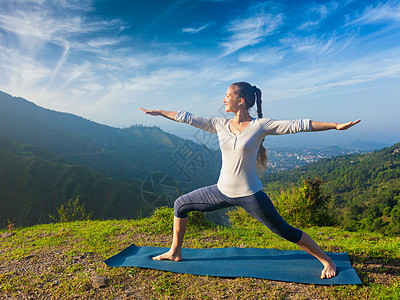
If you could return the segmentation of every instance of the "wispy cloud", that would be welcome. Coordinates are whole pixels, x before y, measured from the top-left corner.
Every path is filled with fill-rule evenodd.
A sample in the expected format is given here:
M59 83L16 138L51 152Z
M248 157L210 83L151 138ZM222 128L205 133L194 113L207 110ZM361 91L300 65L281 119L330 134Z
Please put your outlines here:
M238 58L240 62L249 63L259 63L263 64L272 65L277 63L283 60L287 51L283 49L277 48L263 48L259 49L255 50L257 51L252 51L242 54Z
M114 59L112 53L122 54L122 50L110 51L123 43L124 38L117 36L125 25L120 19L101 19L94 17L88 17L87 13L91 11L90 1L59 1L55 2L43 0L25 1L6 1L1 4L9 9L0 9L0 31L6 33L7 37L5 43L0 38L0 70L0 89L19 96L34 99L45 106L51 108L66 109L75 97L79 99L87 98L88 94L103 89L106 79L110 80L110 65L117 66L118 62L108 62ZM127 66L132 65L132 60L125 53L125 60L118 63Z
M308 12L307 21L303 22L298 28L298 29L303 30L311 30L319 27L320 22L326 18L327 16L338 8L338 4L335 2L330 2L329 4L325 5L315 5L310 8L307 9Z
M337 43L338 37L334 35L330 36L326 38L318 37L317 35L307 36L306 37L302 36L289 35L288 37L283 38L280 40L281 44L285 47L289 47L294 50L300 52L311 52L321 54L326 54L338 48L338 44ZM342 40L341 43L345 42L345 40Z
M197 26L196 28L196 26L184 28L183 27L182 32L187 33L197 33L201 31L202 31L207 28L214 23L208 23L206 24L201 26Z
M297 71L291 68L290 71L279 72L275 77L267 79L263 85L268 86L265 94L268 99L281 101L286 99L295 98L334 89L338 87L345 87L358 86L359 84L376 81L380 79L396 78L400 78L400 60L396 54L400 49L394 49L394 50L355 59L350 63L345 59L337 59L334 64L330 64L326 63L318 65L314 65L311 69L304 64L301 66L296 66Z
M56 76L63 67L65 63L76 63L76 58L84 57L79 52L91 52L101 57L110 55L108 49L119 44L122 39L114 37L112 33L118 33L124 25L119 19L101 20L94 18L90 19L85 16L92 9L89 4L82 5L77 1L61 1L56 3L36 0L37 1L9 2L10 10L0 10L0 29L7 33L7 49L11 49L15 55L10 55L8 64L18 64L18 57L24 57L37 60L47 68L54 68L52 75L49 79L47 86L51 83L55 82ZM28 64L21 69L28 73L31 71ZM102 38L97 37L101 31ZM14 76L13 72L8 76Z
M112 29L120 25L118 19L106 20L89 20L84 18L82 14L88 12L88 10L83 10L77 13L77 8L71 1L62 1L55 3L47 1L33 1L25 3L20 3L18 1L10 3L10 10L5 10L0 13L0 28L21 36L30 36L40 38L45 40L58 41L62 38L71 38L80 34L86 34L96 32L100 29Z
M345 26L355 25L359 24L366 25L364 24L378 23L390 21L394 21L399 22L400 20L400 1L389 1L385 2L380 2L375 6L369 6L365 9L361 15L349 20Z
M226 30L231 33L231 35L226 42L221 43L221 46L225 48L224 56L231 54L247 46L252 46L257 44L265 40L266 36L273 35L278 27L283 23L282 18L283 20L282 14L276 15L262 12L255 16L243 19L239 19L232 21L229 25Z
M1 82L5 86L12 86L16 88L16 92L19 87L22 91L26 88L34 88L39 82L43 84L46 78L50 77L53 71L47 67L42 63L28 56L19 53L11 49L5 48L7 47L0 46L1 57L1 67L2 71L0 77Z

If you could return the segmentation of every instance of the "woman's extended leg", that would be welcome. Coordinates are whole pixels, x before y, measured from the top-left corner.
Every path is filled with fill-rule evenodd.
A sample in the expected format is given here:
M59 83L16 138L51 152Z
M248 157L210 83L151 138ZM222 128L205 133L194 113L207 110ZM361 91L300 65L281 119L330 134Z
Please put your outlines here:
M289 225L280 215L267 195L262 190L253 195L240 198L235 198L237 205L242 206L247 212L269 228L273 232L287 240L288 240L296 244L305 251L318 259L323 264L324 268L321 273L321 279L336 277L336 265L333 263L331 258L327 256L309 235L300 230Z
M324 268L321 273L321 279L328 279L333 277L336 276L336 266L333 262L331 258L325 254L322 250L316 243L307 233L303 232L302 235L301 239L296 244L305 251L310 254L317 258L324 266Z
M159 255L155 257L153 257L153 260L167 260L180 261L182 260L181 251L184 236L188 222L188 218L179 218L175 216L174 217L173 241L169 251L161 255Z

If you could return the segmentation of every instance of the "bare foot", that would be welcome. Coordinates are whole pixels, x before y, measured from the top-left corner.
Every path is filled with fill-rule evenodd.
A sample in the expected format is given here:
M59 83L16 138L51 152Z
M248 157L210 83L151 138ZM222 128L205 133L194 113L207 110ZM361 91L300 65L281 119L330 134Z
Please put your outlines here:
M164 260L181 261L182 259L182 257L180 253L175 253L171 250L163 254L156 256L151 259L156 260Z
M324 263L324 268L321 273L321 279L328 279L336 276L336 265L332 262L334 261L330 261L325 264Z

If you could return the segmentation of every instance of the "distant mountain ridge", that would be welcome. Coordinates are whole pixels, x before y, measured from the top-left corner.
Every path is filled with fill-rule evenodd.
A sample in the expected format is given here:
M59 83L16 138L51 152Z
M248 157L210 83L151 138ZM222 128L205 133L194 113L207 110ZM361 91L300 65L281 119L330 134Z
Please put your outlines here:
M0 91L0 130L6 133L17 142L35 145L67 159L72 162L87 166L114 179L129 182L137 180L141 181L153 172L164 172L172 176L180 187L189 189L216 182L221 162L218 151L208 149L189 140L185 140L163 131L157 127L133 126L123 129L102 125L71 114L58 112L40 107L22 98L13 97ZM187 164L191 164L191 172L182 170ZM182 157L181 152L185 152L185 157Z

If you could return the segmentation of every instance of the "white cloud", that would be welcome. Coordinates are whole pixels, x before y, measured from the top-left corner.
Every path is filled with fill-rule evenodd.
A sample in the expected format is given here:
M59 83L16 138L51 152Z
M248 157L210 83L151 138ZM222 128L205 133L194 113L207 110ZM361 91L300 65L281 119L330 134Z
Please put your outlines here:
M21 96L34 101L40 105L50 108L66 111L76 112L82 104L74 101L85 101L92 102L89 96L107 87L109 81L116 81L112 77L111 66L138 67L141 63L132 58L122 49L110 51L125 40L118 36L125 24L118 19L102 20L95 18L90 18L85 14L92 9L89 1L44 1L6 1L0 4L0 29L6 38L0 38L0 89L15 95ZM116 53L125 55L117 58L112 55Z
M307 21L303 22L298 28L298 29L303 30L311 30L319 27L320 22L323 20L330 14L338 8L338 4L335 2L330 2L329 4L325 5L315 5L310 8L306 8L308 13L306 15Z
M361 15L353 19L349 19L348 23L345 26L355 25L362 24L362 25L374 23L380 23L384 22L393 21L400 22L400 1L388 1L384 3L380 2L375 6L369 6L365 9Z
M338 38L333 35L326 39L320 38L315 35L303 37L291 35L287 37L280 40L281 44L286 47L291 47L293 50L301 52L312 52L321 54L325 54L330 52L337 46L336 42Z
M1 61L1 66L2 72L0 72L0 80L4 86L12 86L15 90L15 91L27 89L33 89L37 84L41 84L52 75L52 70L29 56L22 55L13 49L8 49L0 45L0 50L2 58ZM12 76L8 75L12 74Z
M214 23L208 23L202 26L195 27L195 26L182 29L182 32L187 33L197 33L201 31L202 31L207 28Z
M50 43L63 46L67 43L73 47L84 44L79 42L85 38L86 48L110 45L115 44L119 40L112 35L124 28L124 23L118 19L104 20L90 19L85 16L88 10L87 5L79 6L79 1L61 1L56 3L49 1L36 1L24 3L17 2L10 4L10 8L0 10L0 28L16 37L17 47L26 47L25 44L32 43L35 45ZM91 41L89 36L100 31L103 33L102 38L95 38ZM110 34L109 38L106 34Z
M240 19L232 21L227 28L228 33L229 32L233 34L228 38L226 42L221 43L221 46L225 48L224 56L228 55L237 51L242 48L248 46L252 46L264 41L266 36L273 35L278 27L283 23L283 18L281 14L275 15L267 13L262 12L257 15L256 16L244 19Z
M251 63L259 63L263 64L272 65L278 63L282 61L287 51L277 48L262 48L255 51L253 51L242 54L238 58L240 62Z
M284 71L278 73L275 77L265 80L263 84L268 87L265 94L269 100L281 101L285 99L296 98L306 95L323 92L341 87L355 87L362 83L371 82L383 79L397 78L400 77L400 60L396 54L400 49L394 49L394 50L365 57L361 57L350 62L345 59L338 59L333 63L327 63L309 66L306 62L301 65L290 67Z
M119 28L121 25L119 20L99 21L93 20L89 21L81 15L77 15L75 11L70 13L64 10L63 14L58 14L52 7L42 6L27 9L17 7L11 10L3 10L0 14L0 28L7 31L22 37L27 36L57 43L61 40L95 32L102 30Z
M166 87L179 83L186 79L191 77L194 72L188 69L168 68L160 69L153 72L148 76L140 76L133 78L126 84L129 89L137 91L142 90L146 91L150 91L156 89L161 86Z

